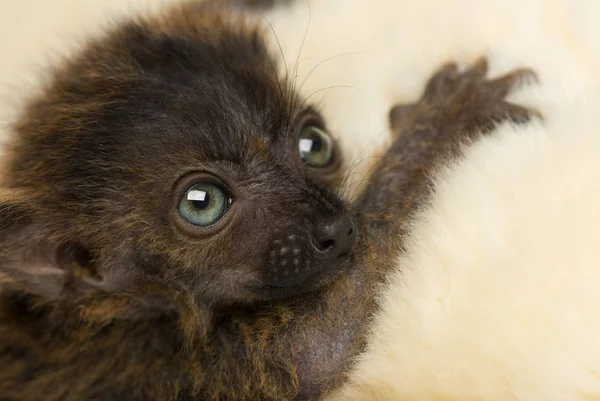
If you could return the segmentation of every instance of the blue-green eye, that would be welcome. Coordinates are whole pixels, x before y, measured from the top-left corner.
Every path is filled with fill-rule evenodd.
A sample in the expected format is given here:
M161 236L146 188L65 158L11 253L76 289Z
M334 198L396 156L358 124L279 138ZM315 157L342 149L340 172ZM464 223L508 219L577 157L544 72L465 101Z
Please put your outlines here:
M301 132L299 136L298 148L301 159L310 166L318 168L326 167L330 162L332 158L333 142L330 136L322 130L314 126L306 126Z
M229 196L219 187L211 183L197 183L187 190L181 200L178 207L179 214L187 221L195 226L206 227L216 223L225 213L230 202Z

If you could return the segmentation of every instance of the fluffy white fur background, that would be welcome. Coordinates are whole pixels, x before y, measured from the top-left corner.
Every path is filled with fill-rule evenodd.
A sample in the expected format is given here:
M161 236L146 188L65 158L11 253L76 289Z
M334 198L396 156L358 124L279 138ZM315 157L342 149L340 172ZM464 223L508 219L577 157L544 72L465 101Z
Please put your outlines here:
M492 75L519 66L531 66L539 72L542 83L514 94L513 99L539 108L547 118L543 124L524 127L501 126L495 134L467 148L465 158L445 168L436 179L436 195L414 224L407 253L398 262L398 268L384 294L384 312L376 319L369 348L352 375L351 383L332 399L338 400L473 401L557 401L600 400L600 211L600 67L600 2L593 0L310 0L310 24L307 2L300 0L294 7L264 15L278 37L290 72L299 58L298 84L312 71L301 91L320 101L350 160L358 162L387 142L387 112L393 102L415 100L429 74L445 60L454 59L465 65L481 54L490 56ZM0 7L0 82L10 104L37 75L32 65L74 48L81 37L97 31L104 21L173 0L122 1L118 0L2 0ZM305 30L306 40L298 57Z

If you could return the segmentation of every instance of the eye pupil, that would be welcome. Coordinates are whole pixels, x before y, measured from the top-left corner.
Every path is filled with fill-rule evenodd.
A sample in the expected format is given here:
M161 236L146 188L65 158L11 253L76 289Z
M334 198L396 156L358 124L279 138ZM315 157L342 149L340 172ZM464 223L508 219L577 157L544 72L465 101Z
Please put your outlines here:
M187 198L195 209L203 210L207 208L210 204L211 198L209 193L205 191L195 190L190 190L187 194Z
M315 140L312 141L312 145L311 152L320 152L322 148L322 144L320 140L315 139Z
M192 204L194 208L202 210L207 208L209 204L210 201L207 196L207 199L203 201L191 201Z

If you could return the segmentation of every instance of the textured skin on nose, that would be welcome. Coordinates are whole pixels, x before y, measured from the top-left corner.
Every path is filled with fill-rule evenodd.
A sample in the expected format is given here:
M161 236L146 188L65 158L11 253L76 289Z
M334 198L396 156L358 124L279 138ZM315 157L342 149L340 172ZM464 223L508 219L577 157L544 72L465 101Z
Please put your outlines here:
M272 240L271 246L268 252L267 273L267 277L275 286L284 286L293 285L294 283L304 281L306 277L312 275L316 266L312 249L310 238L306 233L303 235L293 232L282 233Z

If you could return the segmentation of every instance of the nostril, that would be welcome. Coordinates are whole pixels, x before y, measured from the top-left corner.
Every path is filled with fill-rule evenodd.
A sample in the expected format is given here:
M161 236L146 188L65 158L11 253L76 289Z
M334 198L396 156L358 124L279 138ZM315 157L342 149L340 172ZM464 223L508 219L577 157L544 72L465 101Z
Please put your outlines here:
M319 243L317 245L318 250L322 252L326 252L331 250L335 248L335 241L331 239L327 240L326 240Z
M356 229L351 220L346 215L337 215L320 221L315 227L313 234L312 243L315 250L325 256L334 258L348 254L352 249L356 235Z

